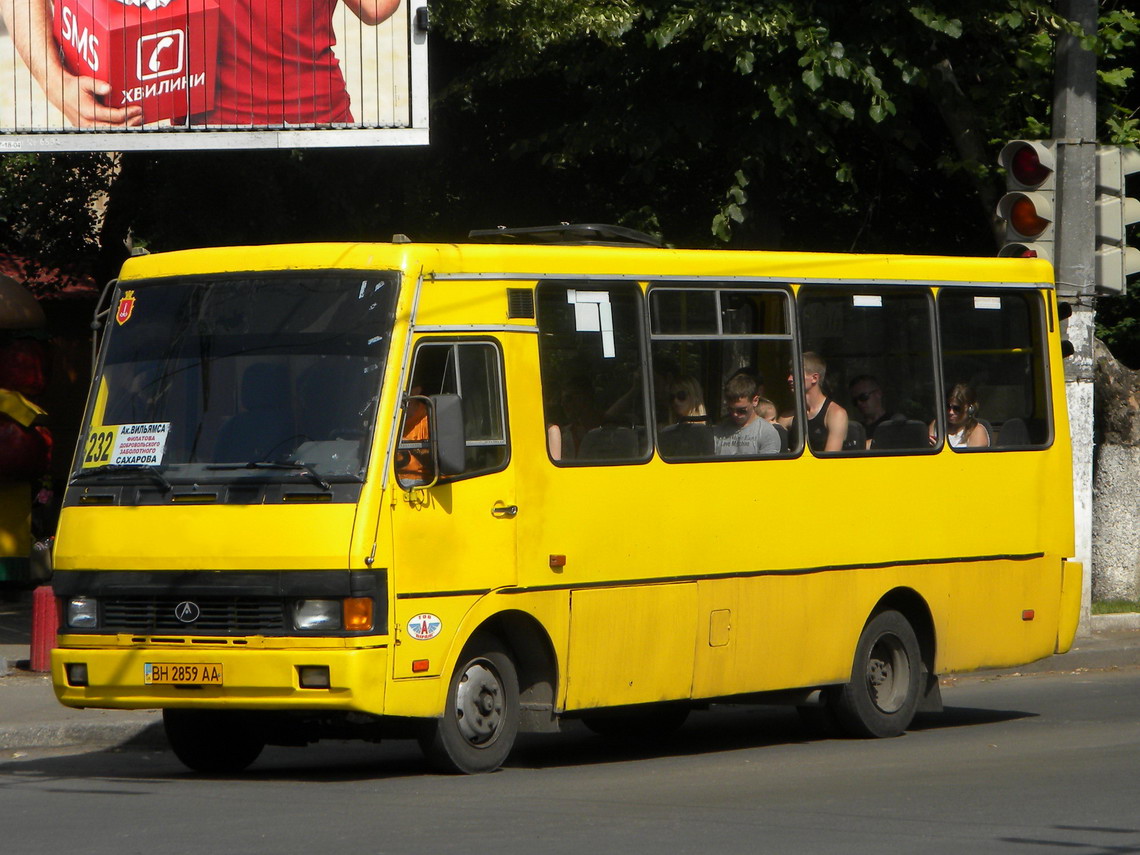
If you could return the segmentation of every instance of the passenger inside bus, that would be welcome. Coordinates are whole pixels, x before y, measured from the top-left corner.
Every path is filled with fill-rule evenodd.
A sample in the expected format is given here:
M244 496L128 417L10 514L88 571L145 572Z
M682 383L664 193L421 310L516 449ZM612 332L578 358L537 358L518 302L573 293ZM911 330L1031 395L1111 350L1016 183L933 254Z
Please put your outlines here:
M882 388L877 379L869 374L861 374L852 379L848 385L851 400L856 410L856 418L863 426L868 445L873 441L875 432L879 425L888 420L890 416L885 406Z
M707 457L714 455L715 445L713 434L708 424L708 417L699 380L690 376L682 376L673 379L666 387L669 391L668 423L659 431L658 442L662 457Z
M827 368L825 360L815 352L805 350L802 360L804 389L803 393L806 409L806 431L808 443L813 452L838 452L843 450L848 438L849 419L846 410L825 393ZM788 382L793 391L795 387L794 372L789 372Z
M715 453L720 456L776 454L781 451L780 435L772 424L759 416L756 410L760 400L756 378L743 372L736 372L724 386L724 399L727 417L714 429Z
M964 383L958 383L951 390L947 397L947 442L952 448L973 447L986 447L991 445L991 430L985 420L980 418L977 397L972 387ZM932 441L936 436L936 426L933 421L930 426Z
M775 403L767 398L761 397L757 408L757 412L760 417L766 421L772 424L779 434L781 444L780 451L785 453L789 448L789 438L787 430L778 420L779 413Z
M775 404L770 400L761 396L757 408L758 415L765 420L771 423L776 423L778 414Z

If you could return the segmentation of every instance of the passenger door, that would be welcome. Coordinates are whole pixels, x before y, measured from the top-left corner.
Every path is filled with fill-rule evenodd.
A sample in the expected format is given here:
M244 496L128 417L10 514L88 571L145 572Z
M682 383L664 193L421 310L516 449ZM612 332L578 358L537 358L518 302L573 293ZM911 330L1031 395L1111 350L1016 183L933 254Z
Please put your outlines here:
M416 399L406 404L401 437L397 444L396 472L406 472L398 478L393 516L394 574L397 597L394 622L402 627L395 657L395 677L411 676L411 660L429 660L431 674L441 666L455 629L474 600L490 590L516 584L515 535L515 476L510 467L502 348L491 338L422 337L415 344L408 392L423 396L458 395L462 401L465 449L464 472L432 486L414 486L401 459L419 451L415 417ZM413 632L408 623L419 615L421 628ZM424 471L428 482L433 473L429 455ZM432 618L439 620L440 627L431 627Z

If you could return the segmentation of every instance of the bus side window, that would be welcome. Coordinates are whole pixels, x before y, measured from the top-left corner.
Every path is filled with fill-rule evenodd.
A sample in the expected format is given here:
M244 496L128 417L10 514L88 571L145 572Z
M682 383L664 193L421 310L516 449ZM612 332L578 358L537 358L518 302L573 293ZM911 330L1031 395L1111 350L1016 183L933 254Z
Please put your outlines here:
M784 380L793 342L788 292L777 289L744 288L715 282L706 284L657 284L649 292L657 453L667 462L771 457L789 451L787 433L774 422L780 410L791 406L791 394Z
M1052 442L1051 406L1048 393L1048 374L1044 306L1040 294L1032 292L955 288L944 288L937 299L941 334L943 385L948 394L959 384L970 389L977 396L972 406L974 420L987 427L990 443L985 447L1000 450L1046 446ZM973 450L963 446L955 450Z
M635 463L649 459L646 374L642 362L640 289L633 283L592 282L588 283L542 282L536 288L536 314L539 331L539 350L548 454L557 465Z
M938 400L935 359L933 302L929 288L896 288L859 284L845 285L803 285L798 296L804 349L825 365L823 395L846 410L849 422L841 453L925 453L933 451L928 427L945 403Z
M427 483L432 473L429 436L428 402L422 399L437 395L459 395L462 409L464 441L464 464L462 477L469 477L499 470L505 466L509 455L501 352L493 341L464 341L422 341L416 349L396 456L396 467L401 483L406 486Z

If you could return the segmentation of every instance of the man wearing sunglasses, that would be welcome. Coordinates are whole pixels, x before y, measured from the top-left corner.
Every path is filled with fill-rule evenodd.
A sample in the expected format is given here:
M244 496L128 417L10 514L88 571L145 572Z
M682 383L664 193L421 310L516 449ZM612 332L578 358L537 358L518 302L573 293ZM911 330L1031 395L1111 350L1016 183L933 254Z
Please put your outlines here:
M890 417L884 406L882 390L877 380L871 375L864 374L857 376L849 382L849 390L851 399L857 410L859 421L863 424L866 438L869 446L876 429L882 422L887 421Z
M759 416L756 409L760 401L758 383L755 377L739 372L729 379L724 388L724 397L726 417L714 430L715 454L723 456L751 456L780 453L781 448L780 434L772 424Z

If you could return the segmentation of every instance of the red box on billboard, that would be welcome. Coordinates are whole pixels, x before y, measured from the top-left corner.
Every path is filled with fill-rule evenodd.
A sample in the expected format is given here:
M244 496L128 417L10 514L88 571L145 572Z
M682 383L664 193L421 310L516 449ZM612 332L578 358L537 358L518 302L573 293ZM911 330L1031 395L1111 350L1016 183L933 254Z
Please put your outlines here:
M218 29L218 10L215 0L173 0L162 6L160 0L79 0L53 0L55 38L62 50L68 70L77 75L93 77L111 83L112 91L102 99L108 107L142 106L144 123L210 111L213 107Z

